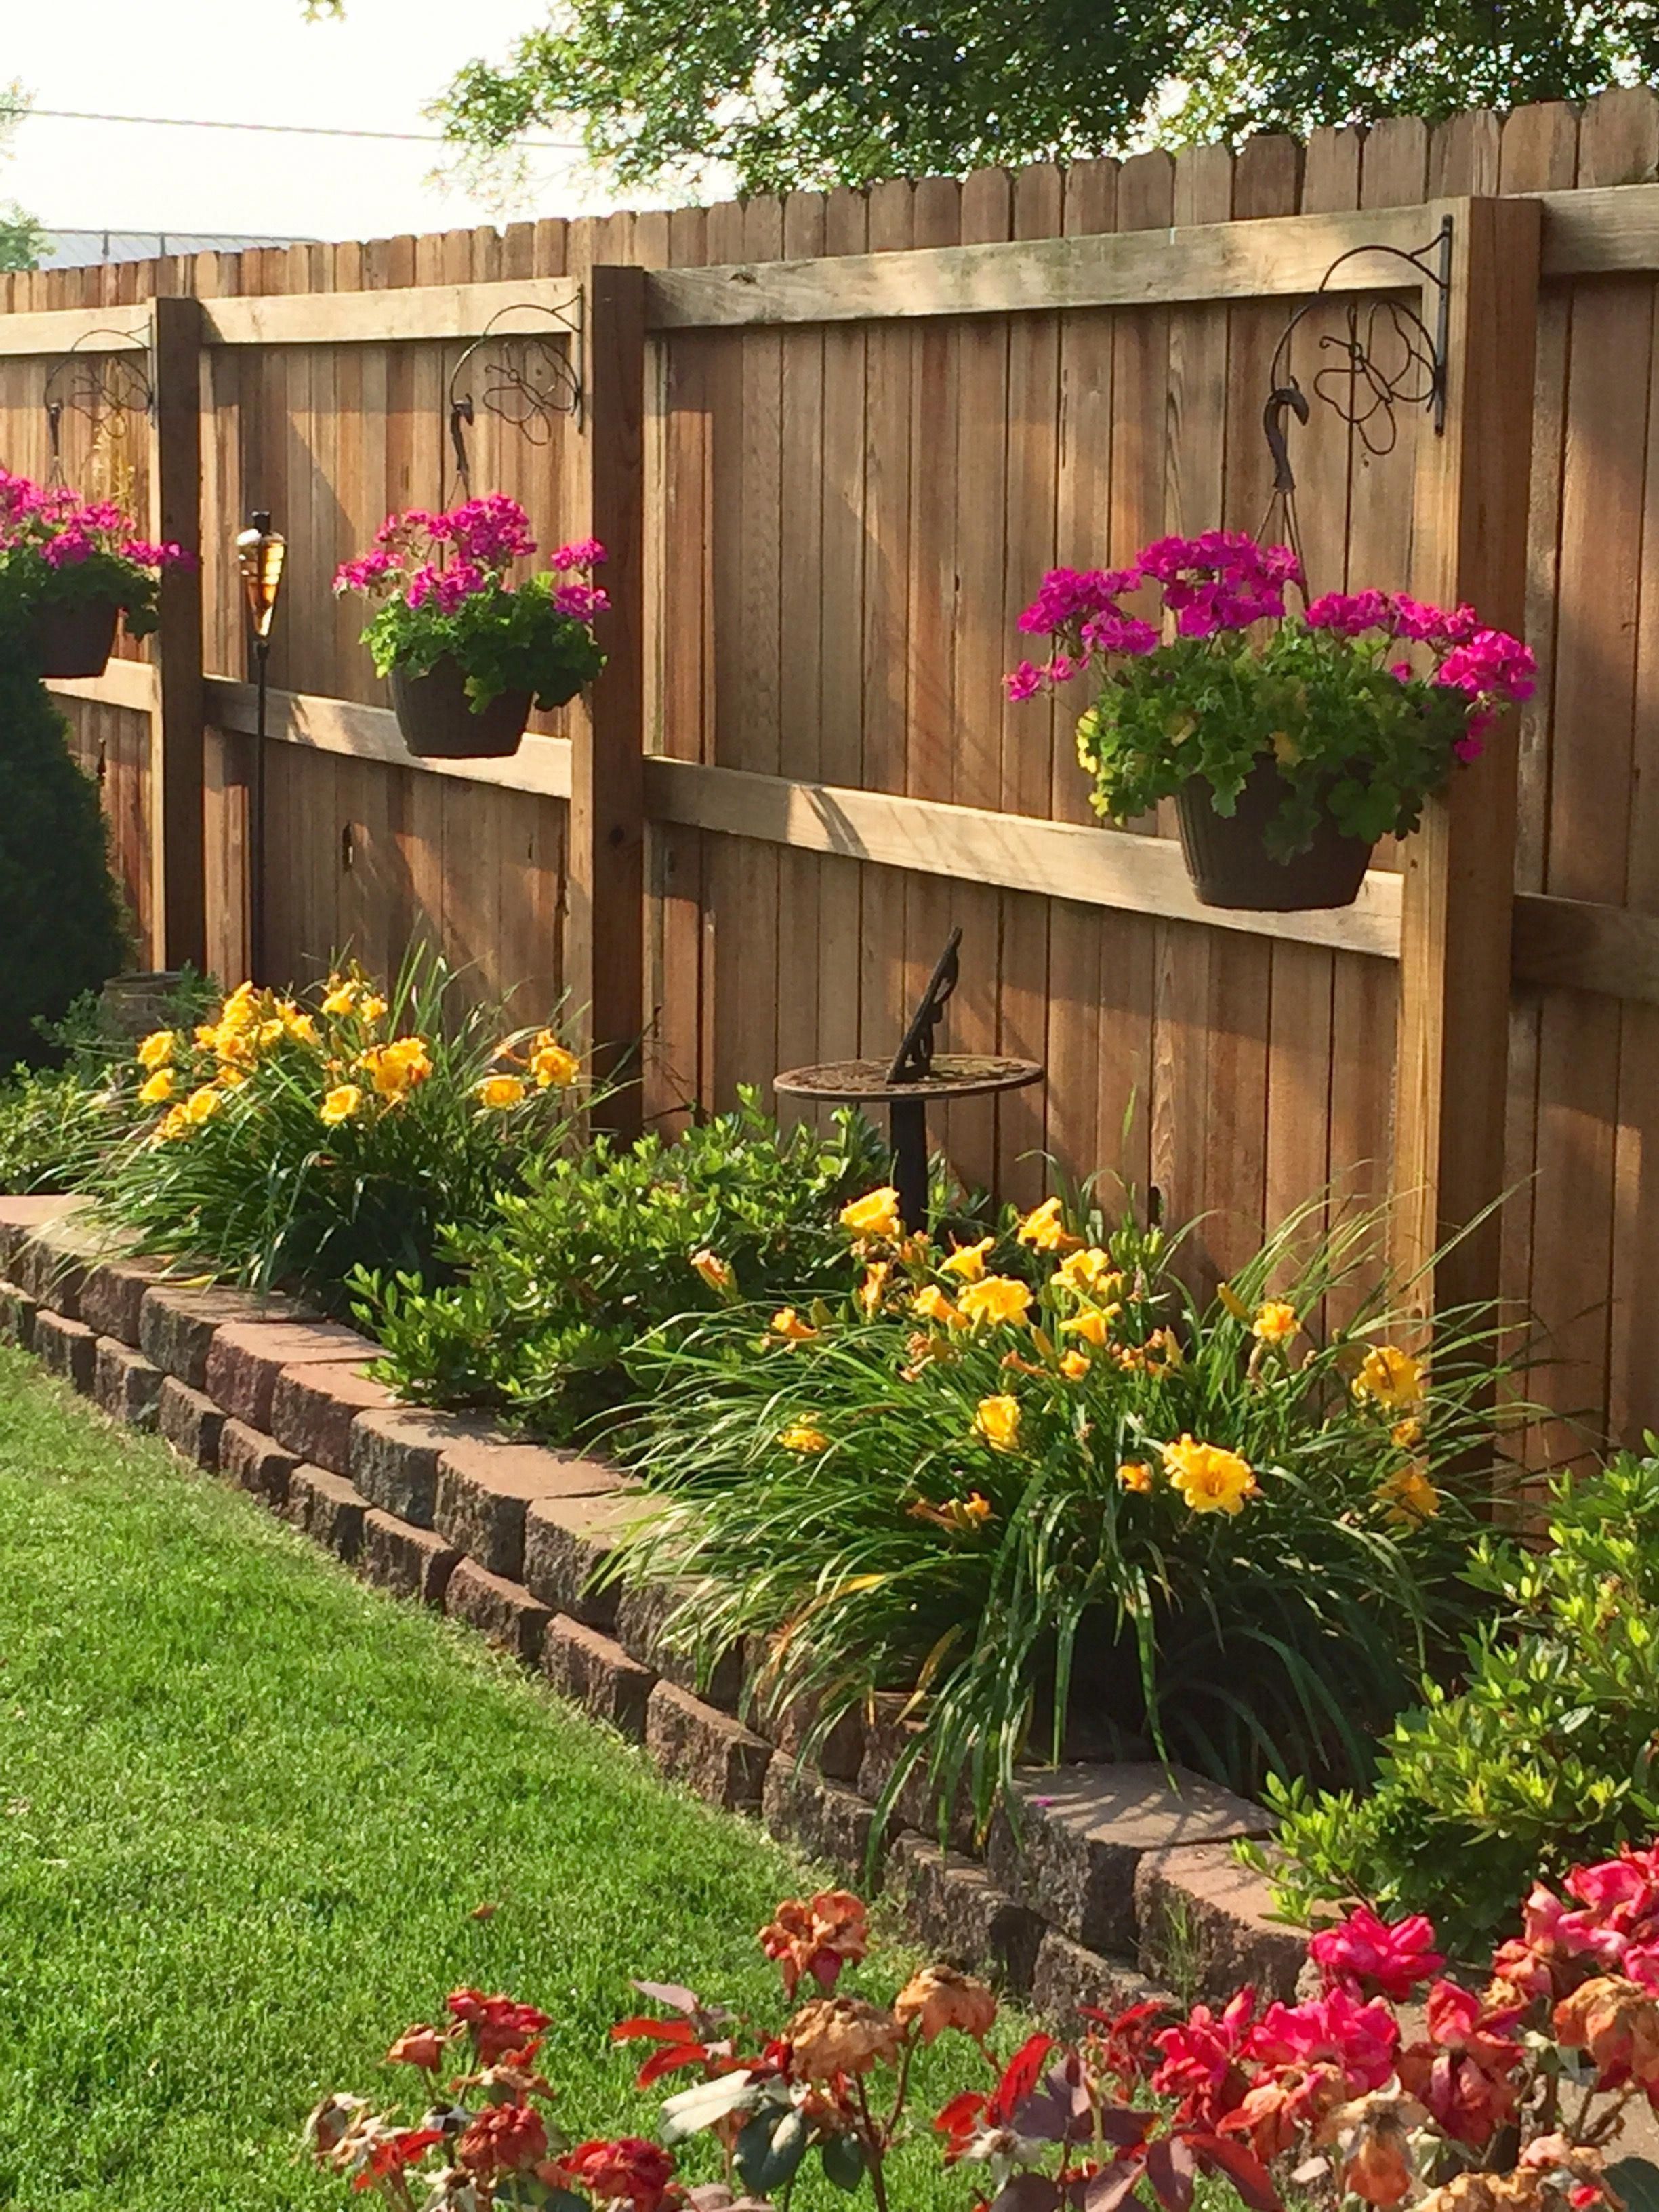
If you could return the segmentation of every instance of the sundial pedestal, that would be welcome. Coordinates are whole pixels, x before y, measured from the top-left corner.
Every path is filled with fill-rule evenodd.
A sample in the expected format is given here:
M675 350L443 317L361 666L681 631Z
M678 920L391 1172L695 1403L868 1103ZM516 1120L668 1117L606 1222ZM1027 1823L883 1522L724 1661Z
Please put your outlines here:
M928 1145L927 1118L929 1104L1018 1090L1042 1080L1044 1072L1040 1064L1021 1059L982 1055L938 1054L927 1073L908 1079L894 1079L888 1060L852 1060L788 1071L775 1078L777 1095L817 1103L849 1103L866 1107L886 1104L894 1158L894 1179L903 1226L913 1233L927 1225Z

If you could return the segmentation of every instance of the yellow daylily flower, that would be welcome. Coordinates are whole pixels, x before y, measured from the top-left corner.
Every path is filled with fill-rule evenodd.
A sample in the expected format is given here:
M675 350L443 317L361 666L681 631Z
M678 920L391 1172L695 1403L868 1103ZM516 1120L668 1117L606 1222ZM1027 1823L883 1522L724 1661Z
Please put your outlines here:
M722 1295L732 1292L735 1283L734 1273L729 1263L706 1248L690 1255L689 1263L710 1289Z
M137 1094L140 1103L146 1105L162 1104L172 1097L175 1086L173 1073L167 1066L160 1066L141 1086Z
M980 1280L985 1275L985 1255L994 1246L995 1237L988 1236L973 1244L955 1246L950 1255L939 1262L941 1272L952 1273L966 1283Z
M1301 1326L1300 1319L1293 1305L1283 1301L1267 1301L1258 1308L1251 1322L1251 1333L1261 1342L1273 1346L1282 1346L1294 1337Z
M1092 1363L1087 1355L1073 1349L1062 1355L1059 1361L1059 1370L1070 1381L1080 1381L1090 1372Z
M173 1104L156 1126L155 1137L157 1141L173 1141L187 1134L191 1125L188 1115L183 1104Z
M359 1000L357 1011L361 1019L370 1024L379 1021L387 1012L387 1002L382 998L371 993L366 993Z
M411 1088L430 1077L433 1065L423 1038L413 1036L401 1038L384 1046L371 1048L360 1057L359 1066L369 1074L376 1092L393 1100L404 1097Z
M327 991L321 1003L321 1012L328 1017L343 1017L351 1014L356 1004L357 987L351 980L331 975L329 981Z
M896 1242L901 1231L896 1188L885 1185L845 1206L839 1215L841 1224L856 1237Z
M974 1425L978 1434L994 1449L1010 1453L1018 1448L1022 1413L1018 1401L1011 1395L1000 1395L983 1398L976 1407Z
M173 1059L176 1043L176 1033L171 1030L162 1030L149 1034L139 1044L135 1056L138 1065L149 1071L159 1070L167 1066Z
M1109 1316L1098 1310L1089 1308L1059 1323L1060 1334L1076 1334L1097 1349L1104 1348L1109 1338Z
M282 1025L287 1034L296 1041L309 1044L317 1042L317 1030L313 1016L289 1002L283 1002L280 1016Z
M1386 1408L1408 1412L1422 1402L1427 1375L1426 1367L1401 1348L1385 1344L1374 1346L1366 1355L1352 1386L1354 1397L1362 1401L1368 1399Z
M1425 1431L1422 1421L1415 1418L1409 1418L1396 1424L1390 1431L1390 1442L1401 1449L1410 1449L1421 1442Z
M1152 1492L1154 1486L1154 1471L1150 1463L1143 1461L1129 1461L1120 1463L1116 1470L1116 1478L1121 1488L1128 1492L1145 1494Z
M830 1438L822 1430L809 1421L798 1421L788 1425L779 1434L778 1442L784 1449L799 1454L810 1455L820 1453L829 1447Z
M774 1316L769 1326L770 1334L790 1342L811 1340L817 1338L821 1332L802 1320L793 1307L786 1307Z
M974 1490L966 1499L951 1499L940 1506L924 1500L918 1500L907 1508L908 1516L927 1522L955 1534L972 1534L995 1518L994 1509L982 1494Z
M917 1291L913 1303L915 1311L925 1318L941 1325L960 1327L963 1325L963 1313L936 1285L928 1284Z
M1420 1462L1413 1462L1385 1480L1378 1488L1377 1496L1389 1505L1388 1519L1400 1525L1416 1525L1438 1513L1440 1496Z
M361 1111L363 1093L358 1085L348 1084L334 1087L326 1093L319 1108L319 1117L325 1124L336 1125L355 1117Z
M204 1085L193 1091L185 1103L184 1110L191 1125L201 1123L220 1110L223 1102L222 1093L210 1085Z
M1061 1261L1055 1272L1055 1279L1074 1291L1110 1297L1121 1287L1121 1278L1114 1270L1109 1253L1098 1247L1085 1247L1072 1253Z
M1042 1202L1021 1220L1016 1231L1017 1240L1036 1249L1048 1251L1069 1250L1080 1242L1066 1231L1060 1218L1061 1200L1055 1195Z
M890 1261L880 1261L870 1263L855 1294L858 1304L866 1316L872 1317L879 1311L892 1271Z
M550 1030L542 1030L532 1042L527 1060L532 1074L539 1088L567 1088L574 1085L580 1074L580 1064L577 1056L561 1044Z
M1029 1286L1016 1278L989 1276L967 1285L960 1294L957 1310L969 1323L988 1322L1021 1325L1027 1323L1032 1297Z
M1222 1511L1232 1516L1241 1511L1246 1500L1260 1493L1255 1473L1243 1458L1226 1449L1197 1442L1188 1433L1177 1442L1163 1447L1162 1455L1166 1475L1193 1511L1200 1513Z
M508 1111L520 1104L527 1095L527 1087L522 1079L507 1073L489 1077L477 1086L476 1094L481 1105L489 1111Z

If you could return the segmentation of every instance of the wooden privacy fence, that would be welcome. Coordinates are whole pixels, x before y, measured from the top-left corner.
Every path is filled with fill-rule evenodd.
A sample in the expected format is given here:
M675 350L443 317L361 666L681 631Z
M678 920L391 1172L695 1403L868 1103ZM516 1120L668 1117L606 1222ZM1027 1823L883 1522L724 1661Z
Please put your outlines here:
M252 711L230 540L252 507L270 507L290 549L272 665L265 927L274 974L312 971L340 944L382 966L422 931L535 1014L567 988L602 1046L649 1030L643 1112L665 1118L793 1064L889 1048L950 927L963 924L964 970L947 1042L1045 1060L1047 1091L953 1109L945 1137L963 1172L1029 1199L1051 1152L1069 1172L1116 1171L1204 1221L1201 1263L1219 1272L1334 1174L1361 1196L1396 1193L1407 1255L1510 1188L1501 1215L1441 1271L1442 1298L1503 1290L1539 1308L1559 1354L1543 1389L1629 1436L1659 1417L1659 1181L1641 1172L1659 1113L1659 855L1649 817L1659 738L1659 589L1644 571L1658 391L1659 185L1659 106L1644 91L1493 115L1206 149L678 211L14 278L0 330L0 459L40 473L50 462L42 375L71 348L147 348L158 402L148 438L66 416L58 428L64 472L105 483L124 451L161 532L202 544L202 582L173 581L157 655L63 690L83 758L100 768L117 852L155 957L244 964ZM1261 413L1285 320L1354 247L1422 248L1450 221L1446 423L1404 414L1391 452L1325 407L1291 435L1311 583L1468 599L1539 653L1539 696L1402 849L1384 848L1352 911L1297 916L1218 914L1194 905L1168 821L1109 833L1091 825L1063 710L1003 700L1017 611L1051 562L1115 565L1162 531L1258 526L1272 485ZM594 533L611 547L610 665L588 705L541 721L512 762L412 764L328 579L393 506L436 504L453 483L448 416L466 346L508 307L563 312L582 409L530 427L475 409L470 481L523 499L544 542ZM1410 275L1364 255L1342 264L1295 337L1291 367L1310 388L1346 332L1343 294Z

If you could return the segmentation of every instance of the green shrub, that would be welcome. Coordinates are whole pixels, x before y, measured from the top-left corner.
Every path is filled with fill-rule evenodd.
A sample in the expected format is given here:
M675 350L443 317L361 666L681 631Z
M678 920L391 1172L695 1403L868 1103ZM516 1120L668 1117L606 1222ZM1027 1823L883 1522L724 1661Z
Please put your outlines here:
M51 1056L38 1024L60 1019L80 994L96 989L125 963L127 935L108 862L106 834L95 787L70 755L65 723L52 705L43 684L0 653L0 1066L40 1062Z
M441 1224L482 1223L530 1153L560 1145L570 1125L579 1063L549 1032L503 1034L498 1008L461 1006L452 973L438 956L416 949L385 997L356 969L307 994L307 1005L240 985L210 1022L191 1031L162 1030L139 1047L147 1117L99 1179L108 1211L137 1231L142 1250L205 1263L227 1278L258 1287L301 1286L334 1310L346 1308L345 1279L359 1267L434 1273Z
M406 1275L367 1274L357 1280L361 1315L389 1353L381 1371L404 1395L425 1403L507 1409L538 1433L565 1440L625 1394L620 1362L632 1340L660 1322L690 1310L710 1311L726 1297L758 1297L773 1283L805 1295L832 1279L844 1243L833 1226L836 1206L878 1172L880 1139L854 1114L837 1114L829 1137L804 1124L781 1134L748 1091L737 1110L695 1126L673 1143L653 1133L620 1147L603 1135L584 1152L526 1161L522 1188L501 1192L489 1225L446 1231L441 1255L464 1279L435 1291Z
M1478 1385L1492 1346L1481 1328L1443 1316L1428 1368L1388 1340L1396 1320L1379 1291L1321 1345L1301 1325L1370 1256L1375 1220L1314 1237L1311 1208L1289 1224L1204 1308L1175 1273L1176 1241L1127 1221L1071 1252L1057 1202L959 1254L899 1238L888 1192L848 1211L856 1259L835 1304L783 1322L762 1306L657 1332L629 1356L642 1397L629 1449L670 1503L621 1554L625 1576L690 1577L696 1588L668 1632L703 1665L746 1636L772 1638L771 1698L811 1699L825 1724L879 1691L911 1692L927 1727L916 1741L943 1798L967 1783L983 1818L1026 1747L1144 1757L1149 1744L1248 1790L1275 1764L1344 1780L1369 1772L1374 1735L1413 1694L1424 1656L1462 1626L1469 1597L1457 1574L1480 1531L1469 1501L1489 1486Z
M1277 1875L1283 1904L1300 1920L1316 1913L1321 1902L1364 1897L1385 1911L1431 1911L1457 1949L1467 1951L1502 1923L1533 1876L1558 1877L1572 1864L1659 1832L1659 1458L1620 1455L1595 1479L1555 1483L1547 1550L1493 1534L1482 1541L1466 1573L1486 1615L1468 1642L1461 1689L1425 1683L1422 1706L1401 1718L1382 1749L1376 1785L1365 1796L1317 1795L1297 1782L1274 1788L1288 1863Z

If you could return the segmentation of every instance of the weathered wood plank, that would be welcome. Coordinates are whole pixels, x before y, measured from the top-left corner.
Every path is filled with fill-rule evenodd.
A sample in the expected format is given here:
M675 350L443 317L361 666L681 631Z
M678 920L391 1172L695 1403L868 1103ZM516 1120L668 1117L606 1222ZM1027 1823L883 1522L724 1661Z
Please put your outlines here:
M580 310L583 288L572 278L530 276L362 291L334 291L220 299L204 302L204 343L214 346L386 343L476 337L499 315L501 331L557 335L544 310L563 315ZM520 307L528 311L516 319L506 312Z
M1332 269L1338 257L1367 245L1416 249L1433 236L1449 204L1431 204L1362 213L1274 217L1143 231L945 246L820 260L753 264L653 273L648 281L647 316L653 329L1009 313L1305 295L1328 282L1333 291L1369 290L1399 276L1399 264L1361 256Z
M1396 955L1400 893L1397 878L1373 871L1353 908L1328 912L1273 915L1207 908L1196 902L1175 842L988 810L751 774L653 756L645 762L647 809L652 818L1020 891L1340 948L1388 959Z
M1406 847L1395 1168L1398 1254L1409 1270L1422 1270L1449 1231L1468 1230L1436 1270L1435 1300L1455 1304L1498 1296L1501 1236L1494 1216L1468 1228L1504 1191L1510 931L1516 799L1516 745L1512 717L1490 737L1482 759L1458 775L1445 798L1428 800L1420 831ZM1412 564L1413 589L1432 603L1474 603L1489 623L1518 631L1525 617L1527 531L1540 211L1526 199L1468 201L1454 240L1446 434L1419 441Z

